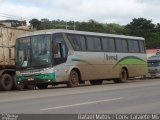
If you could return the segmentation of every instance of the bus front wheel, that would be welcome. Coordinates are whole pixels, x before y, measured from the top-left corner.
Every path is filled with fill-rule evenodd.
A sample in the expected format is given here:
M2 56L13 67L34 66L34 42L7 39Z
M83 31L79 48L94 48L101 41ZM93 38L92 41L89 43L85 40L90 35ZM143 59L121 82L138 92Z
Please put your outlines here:
M120 78L114 80L115 83L125 83L127 81L128 77L128 75L126 69L123 68L120 73Z
M73 69L70 73L69 79L67 85L69 87L77 87L79 83L79 77L78 73L74 70Z

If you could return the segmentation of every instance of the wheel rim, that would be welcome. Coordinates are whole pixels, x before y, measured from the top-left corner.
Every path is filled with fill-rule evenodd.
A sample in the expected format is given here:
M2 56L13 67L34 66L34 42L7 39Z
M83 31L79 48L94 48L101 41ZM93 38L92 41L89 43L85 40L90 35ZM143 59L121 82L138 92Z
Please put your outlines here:
M11 81L10 80L7 76L4 81L4 85L7 86L9 86Z
M72 84L76 84L78 79L78 76L76 72L72 72L71 77L71 82Z

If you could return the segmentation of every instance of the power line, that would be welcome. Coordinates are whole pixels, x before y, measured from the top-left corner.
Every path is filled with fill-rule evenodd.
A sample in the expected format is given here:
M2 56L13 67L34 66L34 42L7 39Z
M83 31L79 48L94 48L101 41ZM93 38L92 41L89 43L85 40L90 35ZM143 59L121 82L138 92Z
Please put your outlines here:
M0 16L3 17L16 20L28 20L29 22L29 19L18 16L8 14L4 13L0 13Z
M20 18L19 16L12 15L4 13L1 13L0 11L0 14L4 15L9 16Z
M17 20L21 20L23 19L17 18L10 17L8 16L0 15L0 17L1 17L12 19Z

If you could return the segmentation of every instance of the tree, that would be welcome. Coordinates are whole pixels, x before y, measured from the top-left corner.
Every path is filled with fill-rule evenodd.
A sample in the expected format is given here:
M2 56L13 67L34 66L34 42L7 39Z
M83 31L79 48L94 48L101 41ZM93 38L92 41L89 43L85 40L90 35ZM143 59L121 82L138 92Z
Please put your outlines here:
M37 30L41 22L37 19L33 19L28 22L31 24L31 27L33 30Z
M99 23L96 21L92 19L87 22L81 22L77 24L76 22L76 30L86 31L95 32L105 32L104 29L104 28L103 24Z
M160 29L160 23L157 23L156 28L159 29Z
M149 33L150 31L154 30L155 26L152 22L152 20L148 20L144 18L137 18L139 19L134 18L130 23L126 25L126 29L127 29L130 35L141 36L142 37L146 37Z
M127 29L129 35L143 37L146 39L146 43L148 48L152 47L151 44L148 43L150 43L154 40L149 37L153 34L151 33L154 33L155 29L155 24L152 23L152 20L148 20L144 18L137 18L139 19L134 18L129 24L127 24L125 28Z
M105 28L105 32L107 33L116 34L127 34L127 32L124 26L118 25L120 24L111 23L109 24L104 24Z
M40 24L38 29L40 30L47 29L53 29L53 25L51 21L49 19L45 18L43 18L42 20L41 18Z
M153 34L152 32L148 39L149 41L147 43L147 48L160 48L160 33L158 32L154 32Z

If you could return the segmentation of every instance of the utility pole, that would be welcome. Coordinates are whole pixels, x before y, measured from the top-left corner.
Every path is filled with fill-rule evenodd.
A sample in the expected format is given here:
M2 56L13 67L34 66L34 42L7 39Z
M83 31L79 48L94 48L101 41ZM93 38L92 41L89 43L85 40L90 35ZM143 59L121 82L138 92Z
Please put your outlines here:
M68 29L67 20L66 22L66 29Z
M73 25L75 31L76 28L75 23L75 22L74 20L74 27Z

